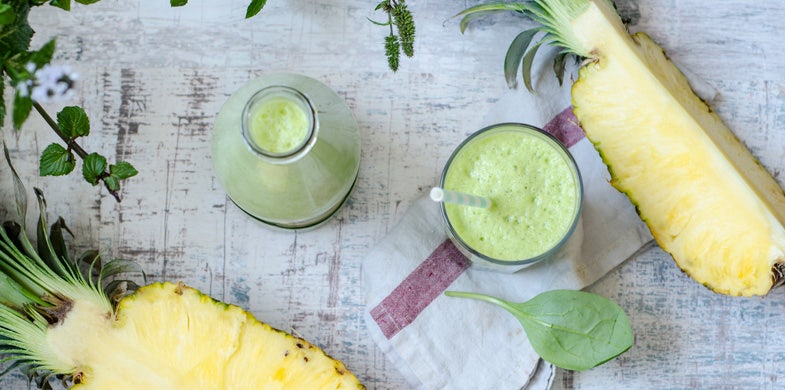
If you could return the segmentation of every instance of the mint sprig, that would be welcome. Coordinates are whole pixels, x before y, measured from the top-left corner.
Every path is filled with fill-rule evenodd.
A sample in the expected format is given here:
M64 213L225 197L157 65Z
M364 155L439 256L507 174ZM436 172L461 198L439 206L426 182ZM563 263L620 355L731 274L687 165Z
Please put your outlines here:
M254 16L260 12L266 4L267 0L252 0L250 4L247 6L245 18L250 18ZM178 7L187 5L188 0L170 0L170 6L174 7Z
M20 130L35 108L58 136L64 141L65 145L54 143L46 147L40 156L39 175L44 176L59 176L71 173L77 165L76 156L83 160L82 173L85 180L94 185L103 183L114 198L120 201L119 191L121 182L139 173L130 163L120 161L114 164L108 164L105 157L97 153L89 153L79 146L76 139L89 135L90 129L89 117L81 107L67 107L57 114L57 122L49 116L41 105L72 94L77 76L51 64L55 51L55 41L51 40L37 50L29 50L34 32L28 21L29 14L34 7L47 5L69 11L73 2L86 5L95 3L100 0L0 0L0 126L4 125L8 115L15 130ZM266 4L267 0L250 0L246 13L246 19L259 13ZM185 6L188 0L169 0L172 7ZM6 83L13 88L10 101L6 102ZM42 75L52 76L54 67L63 72L54 78Z
M633 336L629 320L624 312L615 302L599 295L575 290L553 290L542 293L523 303L514 303L488 295L474 293L447 291L444 295L482 300L504 308L519 320L534 350L545 360L559 367L571 370L587 370L602 364L624 353L632 346Z
M80 137L90 135L90 122L86 113L81 107L69 106L62 109L57 115L56 123L38 103L33 103L34 107L55 132L66 143L67 148L55 143L49 145L42 153L39 166L39 175L44 176L56 176L68 174L74 170L76 164L75 159L75 154L82 159L82 173L85 180L93 185L97 185L102 182L114 198L119 202L121 198L119 194L121 181L134 176L139 172L130 163L121 161L113 165L108 165L105 157L98 153L88 153L75 141Z

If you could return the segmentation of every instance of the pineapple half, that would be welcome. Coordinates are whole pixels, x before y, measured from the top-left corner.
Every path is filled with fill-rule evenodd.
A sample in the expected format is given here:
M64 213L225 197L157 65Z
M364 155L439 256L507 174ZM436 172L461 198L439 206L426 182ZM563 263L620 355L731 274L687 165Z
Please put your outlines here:
M331 358L314 345L256 320L251 314L236 306L219 302L183 284L159 283L144 286L129 295L122 294L117 299L110 292L123 290L115 287L136 286L129 281L102 282L126 272L137 271L139 267L127 261L115 260L101 266L97 253L89 252L76 261L69 260L65 247L64 234L67 228L61 218L47 230L44 196L37 190L40 212L37 247L29 241L23 225L7 221L0 229L0 354L14 366L19 366L40 388L51 389L50 378L60 377L64 385L77 389L164 389L168 390L275 389L365 389L341 362ZM27 207L21 183L14 172L17 188L17 205L22 221Z
M696 96L683 74L669 61L662 48L644 33L629 34L610 0L537 0L524 3L490 3L470 8L463 12L462 28L473 18L488 12L515 11L525 14L543 25L521 33L511 46L505 64L508 82L514 86L518 64L522 62L525 84L531 89L530 71L532 59L540 44L549 43L564 48L556 60L557 73L568 53L585 59L572 88L573 109L587 136L601 155L612 176L611 184L630 198L661 248L671 254L678 266L693 278L715 292L740 296L763 295L782 282L785 269L785 195L776 181L758 162L706 103ZM545 31L543 40L532 44L534 34Z

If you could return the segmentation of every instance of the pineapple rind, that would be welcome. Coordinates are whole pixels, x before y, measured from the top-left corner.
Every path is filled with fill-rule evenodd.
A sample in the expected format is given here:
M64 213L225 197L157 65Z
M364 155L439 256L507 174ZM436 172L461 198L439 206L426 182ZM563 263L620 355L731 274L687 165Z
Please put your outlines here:
M223 303L182 284L157 283L143 287L119 303L116 316L97 315L89 310L74 310L58 328L57 337L48 339L58 351L74 361L80 381L73 389L186 389L190 390L247 389L363 389L357 378L340 363L309 343L257 321L251 314L236 306ZM290 351L288 358L284 357L286 351Z
M595 4L572 24L586 42L594 43L594 62L583 67L572 91L575 114L612 173L612 184L630 197L660 246L669 253L685 272L714 291L731 295L764 295L771 289L773 282L772 267L785 259L785 196L777 183L703 101L693 93L686 79L649 37L641 33L632 37L620 31L616 15Z

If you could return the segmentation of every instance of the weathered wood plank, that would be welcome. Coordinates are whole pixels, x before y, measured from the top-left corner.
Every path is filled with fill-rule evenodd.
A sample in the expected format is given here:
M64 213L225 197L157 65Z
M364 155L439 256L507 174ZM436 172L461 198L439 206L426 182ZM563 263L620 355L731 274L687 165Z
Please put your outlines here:
M74 4L71 14L48 7L35 9L30 19L37 31L34 46L58 36L57 62L71 64L82 76L77 100L89 113L94 132L84 147L133 162L142 173L124 186L122 203L117 205L103 189L91 188L76 177L40 178L36 175L38 153L56 138L34 117L20 134L3 130L27 187L40 186L48 196L51 215L63 215L76 235L76 250L97 247L109 257L125 257L142 263L152 280L183 280L221 300L245 306L261 319L288 331L293 329L345 362L372 389L406 389L407 384L369 339L363 317L361 268L363 256L398 220L410 203L436 182L443 163L461 139L481 126L483 115L506 90L500 65L507 45L527 22L508 14L481 21L462 36L450 15L479 1L410 1L419 28L415 58L403 60L398 74L387 71L381 44L386 30L367 21L376 3L357 0L270 1L259 17L244 21L246 1L191 1L187 7L170 9L167 1L104 1L88 6ZM293 234L268 231L244 216L225 196L212 171L209 142L213 121L225 98L254 76L280 70L304 73L331 85L348 103L360 125L363 149L360 180L353 198L337 218L319 230ZM645 252L602 279L592 290L617 300L631 317L637 343L627 354L597 369L582 373L559 372L555 388L614 388L620 383L632 388L779 388L783 380L775 369L782 366L785 348L775 337L785 331L782 289L761 300L718 297L684 276L664 253L655 248ZM722 91L714 107L783 184L785 164L785 81L778 58L785 49L785 6L779 1L619 0L619 8L632 19L632 30L646 30L665 47L672 58ZM0 389L25 389L25 380L15 374L0 380ZM0 192L5 200L11 195L6 172L0 172Z

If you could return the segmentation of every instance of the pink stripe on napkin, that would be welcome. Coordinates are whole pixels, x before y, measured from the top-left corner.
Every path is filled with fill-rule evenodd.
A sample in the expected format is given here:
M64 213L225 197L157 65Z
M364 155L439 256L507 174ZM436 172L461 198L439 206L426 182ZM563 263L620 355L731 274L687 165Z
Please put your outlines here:
M561 141L568 149L586 136L579 124L579 121L573 112L572 107L568 107L546 124L543 128L543 130L551 134Z
M432 252L428 258L422 263L383 300L370 311L371 316L378 325L388 340L408 325L461 274L469 267L470 263L449 240L446 240Z

